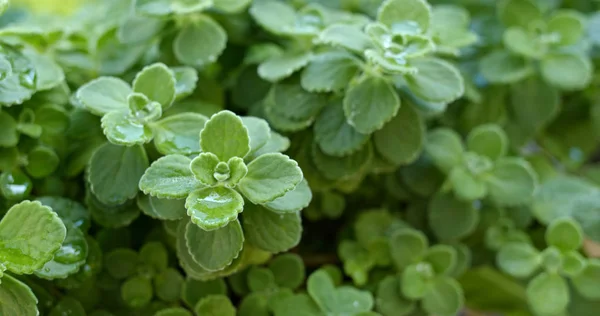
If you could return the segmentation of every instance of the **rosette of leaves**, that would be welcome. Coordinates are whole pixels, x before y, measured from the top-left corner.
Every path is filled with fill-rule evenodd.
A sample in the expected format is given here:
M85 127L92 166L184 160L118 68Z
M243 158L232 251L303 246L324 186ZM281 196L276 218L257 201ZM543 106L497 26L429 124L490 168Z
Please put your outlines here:
M546 12L537 1L502 0L498 2L497 13L500 20L506 28L502 38L504 49L496 50L484 57L481 61L481 71L485 78L493 83L515 83L533 75L539 70L540 75L548 84L562 90L577 90L585 88L591 81L593 70L593 66L585 47L581 42L585 35L585 17L575 10L563 9L550 12Z
M293 314L314 315L328 315L333 314L356 315L378 315L370 311L374 305L374 299L370 292L357 289L353 287L341 284L341 278L324 267L312 273L308 278L306 288L308 293L288 293L283 295L275 296L269 303L274 315L281 316Z
M527 300L533 312L539 315L552 315L567 309L570 301L570 293L566 278L570 279L576 291L588 299L597 300L600 296L600 292L594 284L600 282L598 278L600 265L596 259L587 259L579 251L583 243L584 236L580 225L571 218L565 217L554 220L547 228L545 238L548 247L540 252L530 243L522 241L508 243L501 247L497 255L497 264L503 271L515 277L522 278L534 277L528 281L526 293ZM541 267L543 272L537 273Z
M382 2L375 21L359 19L360 24L353 21L333 21L328 24L324 13L310 20L321 21L318 26L311 28L310 37L318 49L303 54L301 59L291 59L285 53L267 60L258 66L258 73L263 78L276 83L264 101L265 115L278 130L295 131L303 129L311 125L314 120L319 121L318 115L326 105L325 93L343 93L343 119L335 120L347 123L348 144L339 144L345 148L334 149L338 155L355 151L364 143L369 135L380 129L398 115L401 102L397 89L426 109L443 109L447 103L454 101L464 93L463 80L457 69L449 63L433 56L434 43L429 32L431 21L431 9L427 2L420 0L397 0ZM277 30L294 29L294 22L302 16L283 4L272 2L256 2L251 11L258 24L277 35ZM266 18L287 11L290 19L282 25L271 25L272 21ZM297 100L303 100L303 105L290 112L282 100ZM299 81L279 82L303 68ZM341 115L336 111L330 110L328 115ZM402 8L411 7L410 13Z
M48 263L52 261L54 256L58 253L67 235L67 231L62 221L52 209L38 202L24 201L11 207L0 222L0 297L3 303L0 307L0 313L8 315L17 313L19 315L35 315L39 313L36 306L38 300L29 287L11 275L31 274L40 269Z
M509 206L527 203L531 200L537 186L537 174L525 159L517 157L506 157L508 149L508 143L507 136L501 128L494 124L486 124L473 129L468 135L465 147L459 134L449 128L438 128L428 133L425 149L426 154L440 170L446 174L446 181L441 190L445 192L451 191L458 200L471 201L487 198L498 205L503 206Z
M251 1L247 0L236 1L224 0L194 0L190 1L172 0L134 0L134 10L129 17L123 21L118 30L121 40L125 42L133 42L141 40L138 30L143 30L143 38L152 38L161 32L175 34L171 41L172 52L177 60L183 64L195 67L200 67L215 62L225 49L228 40L226 31L215 19L211 11L229 14L236 14L244 11ZM176 23L167 23L172 20Z
M231 264L243 248L245 240L259 249L274 253L286 250L296 245L299 241L301 230L299 211L308 205L312 197L311 192L296 162L269 145L271 137L268 124L263 120L251 117L241 118L229 111L221 111L210 118L200 133L200 147L202 152L193 159L180 155L167 155L154 162L145 172L138 185L154 205L170 205L160 199L185 199L184 206L191 221L183 228L185 241L190 254L196 263L208 271L218 271ZM242 224L238 219L238 214L244 211ZM214 249L210 253L205 249Z

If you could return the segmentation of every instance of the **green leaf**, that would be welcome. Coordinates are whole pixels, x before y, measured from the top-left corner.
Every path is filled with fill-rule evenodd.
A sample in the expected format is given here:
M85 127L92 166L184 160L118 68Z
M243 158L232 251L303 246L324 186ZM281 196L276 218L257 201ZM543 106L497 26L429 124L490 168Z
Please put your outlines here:
M76 315L85 315L85 310L81 303L76 299L70 296L64 296L52 309L48 315L51 316L59 316L67 314Z
M203 152L198 156L191 161L190 165L190 169L194 175L196 179L204 185L209 186L214 186L219 181L213 176L217 173L216 169L220 162L218 157L214 154L209 152ZM229 172L229 170L226 171Z
M555 53L544 57L541 62L541 73L545 80L550 84L560 89L567 90L577 90L582 89L589 85L592 78L593 66L588 57L576 54L562 53Z
M440 52L456 56L460 55L460 49L468 46L478 41L478 35L470 30L470 12L465 8L456 5L449 4L445 5L437 5L432 8L431 28L431 32L437 45L436 50Z
M287 297L281 300L275 300L273 303L273 311L275 316L297 316L320 315L321 311L315 302L306 294L298 294L291 296Z
M76 93L76 97L87 110L96 115L103 115L115 111L127 110L128 106L127 97L132 93L132 89L127 83L120 79L112 77L101 77L87 83L79 88Z
M227 286L224 279L216 279L208 281L201 281L193 279L189 277L185 280L182 289L182 299L187 305L191 307L195 306L200 299L209 295L214 294L221 294L225 295L227 292Z
M148 195L159 198L170 198L180 199L185 198L193 191L202 187L201 183L196 180L189 167L192 160L182 155L170 155L160 158L151 164L149 168L144 173L139 182L139 189Z
M518 56L509 54L507 51L499 50L489 54L480 60L480 70L483 77L492 83L501 84L505 84L518 82L528 77L534 73L534 69L525 58Z
M273 272L267 268L261 267L252 267L247 274L248 287L251 292L271 291L277 288L275 281Z
M320 44L326 44L334 46L339 46L360 53L372 46L371 39L363 32L359 26L342 23L338 23L327 26L313 41Z
M354 55L344 51L330 51L314 56L302 73L301 78L302 87L306 90L312 92L325 92L340 91L345 89L350 81L358 74L360 62Z
M417 159L425 143L425 126L419 114L411 103L405 104L399 110L397 115L381 129L374 133L373 138L375 148L379 154L387 160L397 165L406 164L410 163Z
M27 197L30 193L32 189L33 185L30 179L22 172L18 169L14 169L16 170L2 172L0 175L0 192L5 199L12 200L21 200Z
M244 125L242 120L232 112L228 111L222 111L209 118L200 134L200 146L203 152L210 152L216 155L220 160L224 162L228 160L232 157L238 157L242 158L250 152L250 139L248 130Z
M244 206L244 200L242 196L234 190L224 187L215 187L211 188L206 188L197 190L190 193L186 200L185 206L188 214L191 218L192 222L201 228L208 231L218 229L237 219L238 213L242 213Z
M109 228L117 228L126 226L130 224L140 215L139 209L134 204L134 200L129 200L123 204L111 205L104 204L97 199L91 192L86 191L85 201L92 216L92 219L100 225Z
M306 91L298 84L293 84L279 83L273 86L272 91L273 102L270 107L273 112L278 116L282 116L292 120L304 120L311 119L318 115L322 108L327 105L327 99L325 94L311 93Z
M386 0L380 7L378 11L377 20L382 23L393 29L395 24L404 24L408 22L416 23L422 33L425 33L429 28L431 17L431 10L429 4L423 0Z
M555 247L562 251L567 251L578 250L582 245L584 236L580 225L576 221L571 218L566 217L557 219L551 222L546 231L546 240L547 244Z
M57 168L59 164L59 158L56 152L51 148L44 146L36 146L28 153L27 158L27 164L25 168L28 174L33 178L40 179L48 176L54 172Z
M293 52L286 52L280 55L275 56L261 63L258 68L258 73L260 77L268 81L274 82L279 81L288 77L305 66L310 62L312 55L310 52L299 51L299 52L291 51Z
M482 199L487 195L487 189L485 181L478 175L471 172L467 167L459 166L452 169L448 175L447 182L458 199L467 202Z
M166 302L176 302L180 300L181 290L184 280L183 276L176 270L172 268L168 268L156 275L153 280L155 293L158 298Z
M578 274L571 277L573 285L578 292L584 297L590 300L598 300L600 297L600 288L597 286L600 281L600 261L597 259L589 259L586 264L582 271Z
M321 269L311 274L308 279L307 284L307 290L309 294L325 314L354 314L371 310L373 306L373 298L369 292L361 291L351 287L344 286L336 288L331 278L326 271Z
M273 212L257 205L247 204L243 217L243 228L248 242L258 248L272 253L276 253L286 251L296 246L300 241L302 230L301 218L298 212L294 213L285 213L285 214Z
M433 271L436 275L449 275L452 271L456 265L457 257L456 250L450 246L446 245L434 245L428 249L423 259L424 261L429 263Z
M397 278L393 276L389 275L380 281L377 287L375 303L376 301L376 310L380 312L384 316L392 316L396 315L400 316L407 315L414 311L416 307L415 303L403 297Z
M385 78L377 76L365 76L349 88L344 98L344 112L349 123L360 133L369 134L381 128L396 115L400 106L400 100L392 84L388 82Z
M192 22L185 25L177 35L173 43L173 50L176 57L181 63L196 67L215 62L226 47L227 35L224 29L210 17L205 15L198 15Z
M153 242L148 242L143 245L139 252L139 258L142 263L152 268L152 272L157 273L163 271L167 269L169 263L168 261L169 259L167 250L164 245L160 242L156 241L151 241Z
M260 1L258 2L254 2L249 11L254 20L262 27L268 31L277 34L284 34L290 31L295 26L296 20L296 14L293 8L288 4L277 1Z
M492 160L496 160L506 154L508 150L508 139L505 133L498 125L492 124L485 124L477 127L470 132L467 138L467 149L472 152L488 157Z
M53 211L57 213L60 218L65 224L74 226L79 228L84 232L88 230L91 224L90 219L90 215L87 209L82 204L64 197L52 196L42 196L35 199L44 205L50 207Z
M254 117L240 117L245 127L247 128L250 140L250 154L256 153L256 152L267 144L271 138L271 131L267 121L260 118Z
M303 176L302 172L298 166L297 162L282 154L276 153L262 155L251 162L248 166L248 174L238 183L238 188L246 198L256 204L261 204L273 201L277 198L283 196L289 191L293 190L302 180Z
M497 10L499 18L506 26L516 26L527 29L531 23L544 19L543 18L542 12L535 2L530 0L505 0L498 2L498 8Z
M56 213L55 213L48 207L43 205L39 202L24 201L13 206L9 210L0 222L0 260L7 269L12 272L18 274L30 274L41 267L47 262L51 260L54 254L60 247L66 236L66 228ZM39 232L45 232L40 235Z
M314 164L319 172L320 171L325 178L331 180L349 179L351 177L359 175L369 164L373 155L371 146L366 146L359 150L347 156L341 157L334 157L326 155L319 150L318 146L313 145L312 156Z
M314 126L315 140L318 144L320 149L326 154L332 156L345 156L360 149L369 139L369 135L360 133L351 125L347 121L345 117L342 102L336 101L326 106L321 112L316 121Z
M156 122L151 125L154 136L154 143L157 149L160 153L165 155L174 154L188 155L200 152L199 137L200 133L208 119L204 116L196 113L187 112L173 115Z
M583 270L586 265L587 259L582 256L579 252L575 251L570 251L563 254L561 264L560 271L566 275L572 277L580 274Z
M184 308L180 307L173 307L164 309L158 311L153 315L155 316L193 316L191 312ZM105 315L93 315L96 316L103 316ZM110 316L111 315L107 315L105 316Z
M500 268L507 273L515 277L524 278L532 275L540 266L542 262L542 257L539 251L529 244L514 242L505 245L501 248L497 256L497 263Z
M213 7L218 10L221 11L228 13L239 13L245 10L252 1L250 0L212 0L213 4Z
M174 74L167 66L161 63L156 63L145 67L135 76L133 83L133 92L142 93L151 100L160 103L163 109L167 108L171 105L175 98L176 92L176 82Z
M454 101L463 95L464 91L464 84L463 79L459 71L451 64L441 59L433 58L421 58L416 60L411 61L411 66L416 68L417 72L413 74L407 74L405 78L410 91L423 100L431 102L448 103Z
M541 315L553 315L565 311L569 302L569 291L568 286L564 279L560 275L543 272L529 282L526 292L528 302L533 311Z
M559 10L552 16L548 22L548 31L560 34L560 45L571 45L577 43L581 39L584 34L585 28L585 21L583 16L579 12L572 10Z
M30 288L25 284L9 275L2 276L2 283L0 283L0 301L3 301L0 305L0 314L5 315L34 316L40 315L37 308L38 300Z
M188 250L195 262L210 271L215 271L220 270L231 264L234 259L238 257L243 247L244 239L244 235L239 221L235 220L220 228L209 231L204 230L193 223L189 222L186 227L185 237Z
M235 316L237 311L227 296L223 295L210 295L197 302L199 303L193 308L197 315L216 316Z
M287 150L290 146L290 142L288 138L277 133L271 130L271 136L265 145L260 148L252 154L245 158L253 159L264 154L269 153L283 152Z
M9 147L16 146L19 141L19 133L17 129L17 122L11 115L6 112L0 112L0 147Z
M544 43L540 43L536 37L536 34L528 31L519 27L511 27L504 32L503 37L503 41L506 48L518 55L522 55L529 58L540 59L547 53L547 45Z
M187 212L185 208L185 200L181 199L162 199L147 195L137 195L137 205L140 209L145 214L153 218L164 220L176 220L181 219L186 216Z
M145 125L136 118L129 115L128 113L116 111L115 112L111 112L103 116L101 121L103 131L109 141L115 145L130 146L147 143L151 141L153 136L151 128Z
M60 278L64 278L77 272L86 262L88 255L88 245L83 232L78 228L70 224L66 225L67 230L66 237L63 242L60 249L55 253L53 259L45 263L43 267L34 272L36 276L50 280Z
M176 100L182 99L188 96L193 93L196 87L198 80L198 73L195 68L189 67L185 67L174 67L170 69L173 73L176 83L175 84Z
M273 273L275 282L278 286L293 289L300 287L303 283L305 278L305 268L303 260L299 255L291 253L287 253L278 256L271 260L268 267Z
M429 313L439 315L456 315L463 307L465 299L461 286L456 280L448 278L439 278L434 281L430 290L426 292L426 293L422 300L422 308Z
M294 213L299 211L307 207L312 199L312 193L307 181L304 178L293 190L289 191L284 195L278 198L263 205L263 206L272 211L278 213Z
M90 188L98 200L103 203L112 205L125 203L124 202L135 197L138 191L138 184L142 176L148 167L148 159L144 148L140 146L124 147L107 143L98 149L91 158L88 169L87 179L90 184Z
M436 166L446 173L450 172L451 169L463 163L464 150L461 138L455 131L447 128L438 128L428 133L425 146L425 151Z
M428 222L434 234L441 240L455 240L463 238L471 234L476 229L479 222L479 212L474 207L472 202L468 202L460 201L448 194L437 193L429 203L428 214Z
M399 269L403 269L420 260L425 254L428 247L428 242L426 237L422 232L410 229L400 229L393 233L389 238L391 256L394 262Z
M135 276L130 278L123 283L121 287L121 297L125 304L130 307L134 308L138 308L146 305L151 302L153 294L152 284L149 279L143 276Z
M63 70L50 56L37 53L33 53L30 51L26 52L26 56L30 59L34 66L36 71L37 77L36 88L38 91L51 89L62 83L65 79L65 74Z
M537 175L527 161L517 158L503 158L495 163L494 168L486 179L489 195L495 202L501 205L516 205L525 203L531 200L537 187Z

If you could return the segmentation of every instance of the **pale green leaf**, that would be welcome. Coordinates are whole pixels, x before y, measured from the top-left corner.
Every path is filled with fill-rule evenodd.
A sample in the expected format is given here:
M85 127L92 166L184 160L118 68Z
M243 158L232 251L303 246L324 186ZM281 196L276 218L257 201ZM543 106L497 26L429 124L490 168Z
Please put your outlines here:
M0 314L3 315L34 316L40 315L37 308L38 300L32 291L30 287L9 275L2 276L2 281L0 284L0 300L3 304L0 304Z
M508 150L508 139L506 134L498 125L492 124L485 124L477 127L470 132L467 138L467 149L472 152L485 156L493 160L495 160L505 155Z
M433 272L430 265L426 263L420 263L409 266L403 270L401 275L400 282L400 287L402 296L407 298L411 300L418 300L423 298L426 293L428 289L428 283L429 279L433 277Z
M90 161L87 174L87 179L90 185L91 190L99 201L105 204L121 204L130 199L134 198L138 191L138 184L142 176L148 167L148 158L143 147L139 146L125 147L107 143L101 147L95 152Z
M311 93L303 89L301 85L297 83L290 84L284 83L279 83L274 85L271 92L272 94L273 102L270 107L273 112L278 116L282 116L291 120L306 120L314 118L327 104L327 99L325 94L315 93Z
M268 267L273 273L275 282L278 286L293 289L300 287L303 283L305 278L305 267L302 259L298 254L288 253L277 256L272 260L271 260Z
M312 55L310 52L298 51L300 52L286 52L281 55L275 56L260 64L258 68L258 73L261 78L273 82L279 81L288 77L305 66L310 62Z
M151 141L153 136L152 129L130 115L128 112L116 111L115 112L111 112L103 116L101 120L102 128L105 135L112 144L126 146L130 146L147 143Z
M554 32L560 34L560 45L571 45L577 43L583 37L585 29L585 18L578 12L574 10L560 10L555 12L548 22L548 32Z
M185 205L188 214L191 218L192 222L197 225L202 229L207 230L214 230L226 226L228 223L237 219L238 213L241 213L244 207L244 200L242 196L234 190L224 187L205 188L191 192L187 198Z
M248 166L248 174L238 183L238 188L247 199L257 204L263 204L274 200L279 197L284 196L287 192L292 190L300 183L303 178L302 171L298 166L297 162L282 154L276 153L262 155L251 162Z
M441 278L435 280L430 290L425 295L422 300L422 308L429 313L437 315L456 315L464 305L465 298L461 286L456 280L448 278Z
M505 245L501 248L497 256L497 264L503 271L515 277L524 278L532 275L540 266L542 262L542 258L540 252L528 243L513 242Z
M292 6L279 1L255 1L249 10L249 12L256 22L265 29L275 34L284 34L290 31L290 28L294 27L296 22L296 14Z
M332 51L314 56L302 73L301 78L302 87L308 91L315 92L327 92L344 90L348 84L359 71L360 61L351 54L343 51Z
M17 129L17 122L11 115L6 112L0 112L0 147L9 147L16 146L19 141L19 133Z
M175 198L179 199L186 198L192 191L202 187L201 183L196 180L189 167L191 159L181 155L168 155L153 162L143 175L139 182L139 188L146 194L159 198Z
M424 256L428 246L428 242L426 237L422 232L410 229L401 229L392 234L389 239L391 256L394 262L398 268L403 269L412 264L420 260L422 256Z
M336 288L330 276L326 271L321 269L311 274L308 279L307 284L307 290L309 294L325 314L355 314L371 310L374 304L372 295L368 292L359 290L351 287L344 286Z
M261 118L245 116L246 117L240 117L245 127L247 128L250 140L250 154L254 153L260 149L268 143L271 137L271 131L269 126L267 122Z
M200 148L205 152L210 152L216 155L221 161L225 162L232 157L238 157L242 158L248 154L251 149L250 144L250 139L248 130L244 125L240 117L229 111L222 111L209 118L200 134Z
M312 199L312 193L307 181L304 178L293 190L289 191L284 195L276 199L265 204L263 206L270 210L274 212L281 213L292 213L297 212L307 207Z
M239 221L235 220L224 226L216 230L206 231L191 222L187 224L185 236L187 247L191 255L197 263L206 269L212 271L221 270L230 264L239 255L244 243L244 234L240 225Z
M529 282L526 290L527 300L533 311L541 315L555 315L558 313L564 312L569 302L569 289L567 284L563 277L557 274L542 272Z
M490 174L486 178L489 195L495 202L501 205L516 205L525 203L531 200L538 184L537 175L527 161L517 158L505 158L496 162L494 167Z
M143 276L139 275L140 276L134 276L126 280L121 286L121 297L124 303L128 306L132 308L139 308L148 304L152 300L153 294L153 290L151 281L147 278Z
M402 296L401 289L400 290L398 279L393 276L389 275L379 282L376 293L376 310L380 312L384 316L401 316L410 314L416 308L416 304Z
M326 44L334 46L339 46L356 52L361 53L366 49L372 46L370 38L358 26L344 23L338 23L327 26L313 41L320 44Z
M193 93L196 88L196 85L199 79L197 70L191 67L174 67L170 68L173 73L176 81L175 86L176 96L176 100L182 99L188 96Z
M154 136L154 143L158 151L164 155L175 154L187 155L200 152L199 139L200 132L208 119L204 116L196 113L186 112L167 117L151 125Z
M194 175L196 179L204 185L209 186L214 186L218 181L214 175L217 172L216 169L220 162L218 158L215 154L208 152L203 152L198 156L191 161L190 165L190 169Z
M76 93L76 97L86 109L96 115L103 115L113 111L118 111L127 110L128 106L127 98L132 91L130 85L120 79L112 77L101 77L87 83L79 88Z
M239 13L245 10L249 5L252 1L253 0L212 0L213 4L213 7L218 10L221 11L228 13Z
M56 213L55 213L48 207L43 205L39 202L24 201L13 206L9 210L0 222L0 260L5 268L12 272L19 274L30 274L41 267L47 262L51 260L57 250L58 251L66 236L66 228Z
M454 167L462 164L463 160L464 150L461 138L455 131L445 128L439 128L428 133L425 146L425 152L432 160L435 165L443 171L447 173Z
M546 55L541 62L541 73L545 80L551 85L564 90L577 90L585 88L592 81L593 65L587 56L582 56L577 54L561 53Z
M63 242L60 249L55 253L53 259L45 263L44 266L34 272L37 277L51 280L60 278L62 279L77 272L86 262L88 255L88 244L82 231L71 224L66 225L67 230L66 237Z
M192 22L185 25L177 35L173 43L173 50L176 57L181 63L196 67L215 62L225 48L227 40L227 35L223 28L211 18L205 15L198 15Z
M571 277L571 279L576 290L584 297L590 300L596 300L600 298L600 289L598 286L598 282L600 282L600 262L596 259L590 259L587 263L583 270L578 274Z
M187 213L185 207L185 200L181 199L161 199L148 195L139 194L137 198L137 205L140 209L145 214L153 218L164 220L176 220L181 219L186 216Z
M423 100L436 103L449 103L456 100L464 94L464 84L463 79L459 71L451 64L441 59L433 58L421 58L410 62L411 66L416 68L417 72L413 74L407 74L405 78L410 91Z
M65 79L65 74L63 70L50 56L37 53L27 52L26 54L33 64L36 70L37 77L36 88L38 91L43 90L48 90L53 88L62 83Z
M584 235L581 226L576 221L571 218L566 217L557 219L551 222L546 231L546 235L545 235L547 244L555 247L562 251L570 251L577 250L582 246Z
M423 34L429 29L431 14L431 10L429 4L423 0L386 0L379 8L377 16L377 20L382 23L393 29L394 24L411 22L416 24Z
M392 119L397 113L400 107L400 99L392 84L382 77L376 76L366 76L353 85L349 88L344 97L344 112L349 124L353 126L357 131L365 134L369 134L377 130L382 128L384 124Z
M216 316L236 316L236 309L233 305L228 297L224 295L209 295L208 297L202 298L194 308L197 315Z
M311 154L313 162L317 170L321 172L323 177L333 181L343 179L348 179L358 175L367 168L373 157L373 153L372 146L365 146L349 155L341 157L336 157L327 155L322 152L319 147L313 144Z
M153 101L160 103L163 109L165 109L169 107L175 99L176 91L176 82L174 74L167 66L161 63L156 63L145 67L137 74L133 81L133 88L134 92L141 93Z
M302 230L301 218L298 212L285 214L273 212L257 205L247 205L243 215L243 229L248 242L258 248L272 253L276 253L286 251L296 246L300 241Z
M506 26L516 26L527 29L531 23L537 22L543 18L542 12L533 0L504 0L502 1L498 1L498 8L497 10L499 18Z
M497 83L501 84L514 83L522 80L533 74L534 70L532 66L527 60L520 56L512 55L505 51L500 50L491 53L484 57L480 61L480 70L485 79L486 79L492 83Z
M504 32L503 37L504 45L515 54L537 59L542 58L547 52L547 45L540 43L535 34L519 27L511 27Z

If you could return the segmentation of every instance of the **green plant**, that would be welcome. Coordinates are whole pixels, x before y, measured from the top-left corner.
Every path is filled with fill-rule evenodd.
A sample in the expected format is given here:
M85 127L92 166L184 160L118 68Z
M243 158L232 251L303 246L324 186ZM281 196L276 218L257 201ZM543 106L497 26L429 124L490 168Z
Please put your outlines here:
M600 135L600 82L597 78L600 55L600 2L581 0L101 0L55 1L0 0L0 316L59 315L126 316L259 315L353 315L357 316L458 315L472 311L506 315L595 316L600 308L600 245L600 174L597 166Z

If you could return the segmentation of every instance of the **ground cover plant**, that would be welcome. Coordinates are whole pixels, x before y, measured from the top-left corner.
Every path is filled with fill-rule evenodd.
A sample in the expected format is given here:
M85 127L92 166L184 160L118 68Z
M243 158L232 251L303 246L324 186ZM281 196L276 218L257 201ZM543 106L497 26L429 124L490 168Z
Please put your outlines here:
M488 315L595 316L600 309L600 83L600 1L583 0L0 0L0 315L183 316L320 316Z

